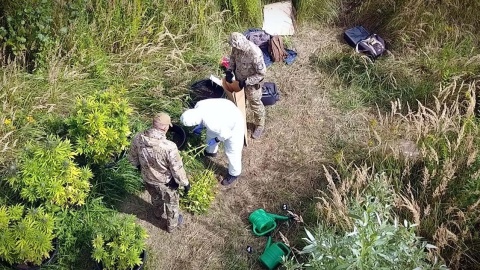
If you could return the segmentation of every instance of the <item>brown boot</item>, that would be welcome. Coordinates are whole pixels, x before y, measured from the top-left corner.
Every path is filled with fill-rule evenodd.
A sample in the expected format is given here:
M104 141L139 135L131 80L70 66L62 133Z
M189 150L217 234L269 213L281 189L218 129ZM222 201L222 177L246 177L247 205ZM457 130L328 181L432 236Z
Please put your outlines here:
M262 126L257 126L252 134L252 138L255 139L259 139L262 135L264 131L264 127Z

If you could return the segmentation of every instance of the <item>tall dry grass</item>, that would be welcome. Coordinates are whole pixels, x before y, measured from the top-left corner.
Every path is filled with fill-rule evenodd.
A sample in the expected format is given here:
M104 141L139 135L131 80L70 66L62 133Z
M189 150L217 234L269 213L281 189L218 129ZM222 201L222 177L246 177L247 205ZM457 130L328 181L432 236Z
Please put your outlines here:
M386 189L391 187L394 192L394 209L397 215L414 222L418 225L420 235L433 242L438 247L438 251L452 269L472 269L478 265L479 237L477 229L480 224L480 191L479 187L480 161L478 154L480 147L478 123L474 116L476 100L475 93L478 87L476 82L468 84L455 82L442 89L433 106L429 107L418 103L418 110L404 109L401 102L392 102L392 110L387 114L379 113L378 121L371 122L371 146L368 154L355 160L342 160L335 172L324 170L328 184L328 190L323 192L319 202L319 208L327 220L345 230L352 226L348 213L351 202L362 199L362 194L371 187L372 179L380 174L384 175L383 181Z
M476 75L480 69L478 60L480 39L478 39L480 26L478 21L477 11L480 6L480 2L474 0L458 1L460 0L444 1L396 0L381 1L373 0L365 1L346 1L343 6L343 11L341 21L343 27L348 28L357 25L364 25L370 32L377 33L386 40L387 49L391 51L390 59L405 61L411 70L415 71L413 78L423 78L427 82L448 84L452 82L455 77L460 76L467 80Z

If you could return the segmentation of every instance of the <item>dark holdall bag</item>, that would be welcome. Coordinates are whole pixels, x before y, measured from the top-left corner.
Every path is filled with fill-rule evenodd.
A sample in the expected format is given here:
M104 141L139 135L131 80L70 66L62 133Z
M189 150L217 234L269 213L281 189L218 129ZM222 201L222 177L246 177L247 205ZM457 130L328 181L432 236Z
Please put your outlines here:
M364 53L373 58L375 58L383 54L385 50L385 43L383 39L376 34L371 34L362 26L357 26L344 31L344 38L349 45L355 48L358 53Z
M369 37L370 33L362 26L358 26L348 29L344 32L344 38L349 45L355 48L358 43L362 40L363 40Z
M265 82L262 88L262 96L261 100L264 105L267 106L274 105L280 98L280 96L275 83L267 82Z

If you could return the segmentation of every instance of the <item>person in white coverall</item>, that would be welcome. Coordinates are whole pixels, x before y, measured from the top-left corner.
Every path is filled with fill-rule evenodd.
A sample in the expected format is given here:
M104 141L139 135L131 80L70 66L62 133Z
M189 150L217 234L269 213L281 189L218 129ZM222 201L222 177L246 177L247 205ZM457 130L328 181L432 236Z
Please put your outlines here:
M208 147L206 148L205 153L208 156L216 156L219 142L224 142L225 152L229 162L228 169L228 175L221 181L222 185L228 185L235 181L241 173L242 167L241 158L242 160L242 151L244 143L245 125L245 119L239 108L231 100L221 98L207 99L199 101L194 108L186 111L179 117L184 126L197 126L197 128L206 127L206 138Z

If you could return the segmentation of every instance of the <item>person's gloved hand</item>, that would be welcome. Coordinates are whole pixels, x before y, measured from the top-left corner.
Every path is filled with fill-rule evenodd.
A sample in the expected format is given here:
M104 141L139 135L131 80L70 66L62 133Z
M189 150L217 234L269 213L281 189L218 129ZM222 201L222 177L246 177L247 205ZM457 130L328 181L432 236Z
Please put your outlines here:
M207 142L208 146L212 146L219 142L220 142L218 138L216 137L211 139Z
M232 83L233 81L233 79L234 75L232 70L228 69L225 72L225 76L226 74L225 78L228 83Z
M240 89L243 89L246 85L246 81L244 80L239 80L238 83L239 81L239 85Z
M190 184L188 184L188 185L184 187L184 196L188 196L188 194L191 188Z
M193 133L196 135L200 135L203 129L203 124L201 124L197 125L193 130Z

